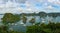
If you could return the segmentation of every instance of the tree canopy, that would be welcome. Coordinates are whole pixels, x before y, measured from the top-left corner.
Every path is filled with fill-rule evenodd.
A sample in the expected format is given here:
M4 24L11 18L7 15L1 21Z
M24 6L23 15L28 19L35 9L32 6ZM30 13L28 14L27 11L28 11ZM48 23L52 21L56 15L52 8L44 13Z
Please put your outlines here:
M34 22L35 24L35 18L32 18L29 22L33 24Z
M27 21L27 20L26 16L23 16L22 18L24 25Z
M5 23L14 23L20 21L20 19L19 15L14 15L10 13L5 13L2 19L2 22Z
M26 33L60 33L60 23L51 23L51 22L47 24L44 23L40 24L40 27L39 25L27 26L27 30Z

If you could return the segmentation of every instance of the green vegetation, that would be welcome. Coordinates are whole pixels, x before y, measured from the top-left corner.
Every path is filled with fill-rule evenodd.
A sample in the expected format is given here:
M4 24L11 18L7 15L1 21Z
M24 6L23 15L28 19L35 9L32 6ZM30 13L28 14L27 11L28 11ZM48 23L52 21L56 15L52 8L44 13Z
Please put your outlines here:
M47 16L48 15L44 12L39 12L39 14L37 14L41 17L39 18L43 18Z
M29 22L33 24L35 23L35 18L32 18Z
M24 17L22 18L24 25L27 21L27 20L26 16L22 16Z
M14 31L8 30L8 26L4 25L3 25L1 26L0 27L0 33L24 33L22 32Z
M2 26L0 26L0 33L8 33L7 28L8 30L8 27L4 25Z
M44 23L36 25L31 26L27 26L27 32L25 33L60 33L60 23L55 23L57 24L53 23L50 22L49 24L44 24ZM39 27L39 25L40 25L40 26Z
M4 24L10 23L14 23L20 21L20 16L18 15L14 15L10 13L7 13L3 16L2 21Z
M14 15L10 13L6 13L6 15L5 13L2 19L2 21L3 25L1 26L0 27L0 33L22 33L22 32L10 31L9 32L9 28L8 25L9 27L8 23L15 23L19 21L20 21L20 16L18 15Z
M28 26L24 26L28 28L27 29L26 33L60 33L60 23L53 23L49 21L49 23L47 24L43 23L39 24L41 23L37 23L35 24L35 19L36 18L32 18L29 22L36 25ZM6 15L5 13L2 19L2 23L5 25L0 26L0 33L24 33L22 32L7 30L9 29L8 26L9 26L8 23L15 23L19 21L20 21L21 17L20 19L20 15L18 15L14 14L16 15L10 13L6 13ZM57 16L57 14L51 14L53 13L50 14L42 12L38 13L40 14L34 14L36 13L30 14L31 16L38 15L41 17L39 18L43 18L47 16L47 15L50 16L54 17L55 19ZM23 23L26 24L27 20L26 14L22 14L21 16L22 16ZM28 13L28 15L29 15L29 14Z

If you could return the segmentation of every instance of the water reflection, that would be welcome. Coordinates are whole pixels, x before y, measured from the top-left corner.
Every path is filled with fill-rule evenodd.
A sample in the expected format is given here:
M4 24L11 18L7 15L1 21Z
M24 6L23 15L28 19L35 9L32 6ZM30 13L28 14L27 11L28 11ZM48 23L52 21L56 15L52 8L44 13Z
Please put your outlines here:
M25 26L26 26L26 24L22 25Z
M9 28L10 31L13 31L13 28Z
M29 23L29 19L30 20L33 18L35 18L35 23L40 23L38 22L43 23L48 23L48 21L56 22L60 22L60 17L59 16L55 18L51 17L48 16L44 18L40 18L40 16L34 16L36 17L32 16L27 16L26 15L27 19L26 25L31 25L31 23ZM22 20L18 21L20 22L10 24L9 22L9 25L15 25L22 24L23 25L24 24ZM0 22L0 24L2 20L1 19L2 18L3 18L4 15L0 15Z
M54 23L59 22L60 22L60 17L59 16L55 18L51 17L48 16L44 18L40 18L40 16L34 16L36 17L32 16L27 16L27 21L25 25L21 19L19 22L13 23L8 23L10 31L11 30L16 30L16 28L19 32L20 28L22 30L26 30L26 26L36 25L34 24L36 23L49 23L49 21L56 22ZM33 19L31 18L35 18L35 23L31 24L30 22L29 24L29 20ZM5 15L0 15L0 25L3 25L1 21L1 18ZM40 25L39 24L39 26L40 26Z
M23 25L24 23L23 22L19 23Z

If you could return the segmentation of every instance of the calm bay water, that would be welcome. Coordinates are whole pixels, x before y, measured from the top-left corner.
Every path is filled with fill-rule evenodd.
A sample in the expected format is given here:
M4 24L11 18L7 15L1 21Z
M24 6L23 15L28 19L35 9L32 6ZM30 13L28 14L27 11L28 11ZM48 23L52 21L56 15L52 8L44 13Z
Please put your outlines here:
M41 16L25 16L27 17L27 21L26 25L29 26L33 25L30 23L29 24L29 20L32 20L30 19L35 18L35 20L36 22L34 23L40 23L38 22L43 23L48 23L48 21L51 21L57 23L55 22L60 22L60 17L59 16L55 18L51 17L48 17L48 16L43 19L39 17ZM26 28L27 27L23 26L22 20L20 20L20 21L16 23L12 23L9 27L9 29L12 29L16 31L22 31L26 32ZM2 22L1 17L2 19L4 15L0 15L0 25L2 25L1 20ZM42 22L43 21L45 22Z

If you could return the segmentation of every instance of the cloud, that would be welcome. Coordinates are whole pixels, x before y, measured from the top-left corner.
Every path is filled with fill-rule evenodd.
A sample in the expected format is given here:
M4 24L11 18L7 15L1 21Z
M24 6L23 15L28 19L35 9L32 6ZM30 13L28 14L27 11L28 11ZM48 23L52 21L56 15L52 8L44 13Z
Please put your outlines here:
M49 0L47 1L53 4L60 5L60 0Z
M19 7L19 3L16 3L9 1L7 2L5 3L7 4L2 4L3 2L0 4L0 13L8 13L6 12L10 13L14 13L18 12L17 8Z
M48 2L52 2L50 3L57 1L55 0L48 0Z
M48 8L46 9L50 9L50 10L54 8L50 5L46 7Z
M60 8L59 5L60 7L60 0L10 0L12 1L6 0L0 0L0 13L9 13L7 12L12 13L31 13L36 12L37 13L41 11L39 10L43 10L45 12L49 11L47 12L49 12L54 10L55 12L55 10L60 11L55 7L52 6L56 6Z
M34 7L31 6L33 5L29 2L27 1L22 5L26 7L21 8L23 7L19 7L23 4L14 2L11 1L9 1L4 4L2 4L3 2L0 4L0 13L32 13L34 11L32 11ZM25 9L24 10L24 8L25 8ZM31 10L31 8L32 8L32 9Z
M18 3L26 3L24 2L28 0L9 0L13 2L14 2L14 1ZM1 0L4 2L10 1L8 0Z

